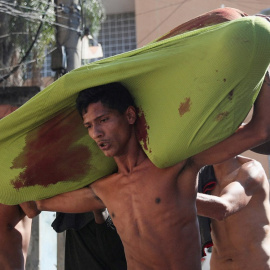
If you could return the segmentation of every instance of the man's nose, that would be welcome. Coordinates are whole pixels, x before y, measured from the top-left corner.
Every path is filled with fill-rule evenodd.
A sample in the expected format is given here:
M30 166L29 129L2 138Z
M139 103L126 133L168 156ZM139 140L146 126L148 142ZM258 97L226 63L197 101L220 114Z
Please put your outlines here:
M100 127L98 126L93 125L92 129L91 130L90 132L89 130L89 135L92 139L96 140L95 139L102 137L103 133Z

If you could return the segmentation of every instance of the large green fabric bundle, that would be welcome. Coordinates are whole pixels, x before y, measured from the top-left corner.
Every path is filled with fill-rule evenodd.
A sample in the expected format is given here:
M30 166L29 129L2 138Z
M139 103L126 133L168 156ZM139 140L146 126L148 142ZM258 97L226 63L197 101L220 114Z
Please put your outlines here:
M130 91L135 98L139 113L138 126L138 137L144 150L153 163L159 167L170 166L199 152L219 142L233 133L246 116L257 96L270 60L270 23L259 17L252 16L192 31L161 41L152 43L142 48L92 63L66 74L34 97L20 108L0 121L0 176L1 182L0 203L15 204L30 200L37 200L82 187L105 175L112 173L117 167L112 159L105 157L89 137L75 108L75 102L78 92L86 88L120 80Z

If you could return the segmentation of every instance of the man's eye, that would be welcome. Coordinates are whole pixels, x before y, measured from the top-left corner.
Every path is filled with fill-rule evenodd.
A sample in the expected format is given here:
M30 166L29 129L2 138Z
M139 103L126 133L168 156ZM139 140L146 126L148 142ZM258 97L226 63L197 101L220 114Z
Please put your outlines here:
M105 122L109 119L108 118L104 118L99 121L101 122Z
M89 125L85 126L86 129L90 129L92 126L93 125Z

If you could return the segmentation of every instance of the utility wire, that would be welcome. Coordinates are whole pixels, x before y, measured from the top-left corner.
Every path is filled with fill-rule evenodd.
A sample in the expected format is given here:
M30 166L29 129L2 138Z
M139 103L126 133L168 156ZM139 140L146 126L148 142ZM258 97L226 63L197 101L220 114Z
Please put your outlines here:
M182 4L182 1L181 3L177 2L178 3L169 4L168 6L168 4L159 8L154 9L139 13L136 14L136 17L150 13L165 9L173 6L177 6Z
M23 62L21 65L22 66L26 66L28 65L36 62L43 58L44 58L51 54L51 53L58 48L55 47L53 48L46 53L46 54L39 58ZM9 69L15 68L19 66L19 64L17 65L11 66L3 68L0 68L0 71L3 71Z
M13 7L9 7L5 5L1 6L3 5L0 5L0 12L6 13L7 12L11 13L9 14L11 15L25 18L26 17L30 17L36 20L40 20L42 18L39 18L45 14L43 13L45 12L34 9L31 9L32 12L25 12L20 10ZM46 14L49 14L54 15L54 11L50 11L48 10ZM63 16L64 18L68 18L67 16ZM0 3L1 4L1 0ZM62 16L61 14L60 16Z
M137 43L137 44L141 44L146 38L153 33L166 21L181 7L187 2L190 0L186 0L182 1L180 4L179 2L179 6L175 9L162 21L149 33L146 33L148 34Z
M30 53L33 47L37 40L40 33L41 29L43 25L43 22L41 22L37 31L34 39L32 43L19 63L18 66L14 67L10 72L1 78L0 79L0 83L1 83L5 80L9 78L13 73L17 71L25 60L26 60ZM45 12L43 16L44 17L45 17L46 13L50 6L49 7L50 0L48 0L48 4L46 8L45 7Z
M34 22L37 20L42 23L46 23L46 22L52 25L53 26L59 26L63 28L65 28L69 30L78 32L78 29L70 27L71 26L66 26L66 25L55 22L51 22L50 20L42 18L35 19L34 21L34 19L32 20L29 16L27 17L22 17L25 19L29 21ZM14 16L12 15L16 16L14 14L5 12L5 13ZM0 8L0 12L1 14L1 10Z
M44 11L34 8L23 6L16 6L15 4L11 4L3 0L0 0L0 12L4 12L3 13L9 12L9 15L15 16L20 16L24 18L29 18L29 17L39 21L42 19L40 17L44 15ZM46 13L47 15L50 14L54 16L55 14L54 10L50 10L49 8L58 8L58 6L54 4L52 5L48 4L50 5ZM65 19L69 19L69 15L65 16L61 14L57 14L57 16ZM33 12L23 12L22 10L16 9L19 7ZM10 7L7 6L10 5Z
M69 27L69 26L54 22L50 22L47 20L43 18L42 20L39 16L39 19L36 15L35 17L31 16L36 20L38 20L44 22L48 22L52 24L52 25L59 26L63 28L65 28L71 30L78 31L77 29ZM149 11L145 11L147 12L137 14L136 17L140 15L146 14L147 13L154 12L158 10L162 10L172 6L178 5L182 5L183 3L184 2L176 3L175 3L161 7L161 8ZM27 19L32 21L34 21L30 19L29 16L27 17L24 16L25 14L21 12L21 13L25 19ZM64 18L68 18L69 17L62 16L58 14L57 16L60 17ZM20 16L20 14L18 15L14 15L15 11L14 13L10 13L10 15L16 16ZM34 59L33 61L29 61L28 63L32 63L36 61ZM4 69L13 68L11 67L7 67ZM58 5L49 5L55 7ZM155 28L150 34L156 30ZM0 36L0 38L4 38L4 36ZM0 0L0 3L5 1ZM166 19L158 26L159 27ZM1 5L0 7L0 13L1 11ZM39 14L40 14L42 13L37 12ZM41 14L44 15L44 12ZM44 4L44 1L40 1L43 2ZM167 2L162 1L165 3ZM141 41L142 42L144 39ZM34 11L36 11L35 9ZM29 15L28 13L27 15ZM6 34L5 36L7 36Z
M173 6L178 5L174 11L173 11L161 22L149 33L147 33L147 36L146 36L136 43L138 44L138 45L142 43L146 38L157 30L164 22L168 20L170 16L176 12L182 5L189 1L190 0L184 0L183 2L179 3L173 3L169 5L164 6L157 9L155 9L139 13L138 13L134 16L137 17L141 15L145 15L145 14L158 11L158 10L162 10ZM247 0L243 0L243 1L236 2L243 7L255 10L253 9L255 8L250 5L255 4L251 1ZM262 2L257 4L264 5L266 4L264 3L263 4ZM233 0L226 0L229 2L233 2ZM160 2L167 3L163 1L162 1ZM249 6L247 5L250 4Z
M252 10L253 13L257 13L261 10L258 11L258 7L259 3L256 3L256 6L254 3L250 2L241 1L236 4L239 4L237 5L246 9ZM255 6L250 6L253 4ZM233 1L228 1L231 2ZM252 15L254 14L249 14Z
M12 35L27 35L30 33L24 32L13 32L8 34L2 35L1 34L0 39L4 39Z
M7 8L8 4L13 7L9 7L8 10L9 10L24 17L32 16L34 19L39 20L40 20L40 15L41 17L44 13L45 12L36 8L32 8L27 6L18 6L14 4L9 3L4 0L0 0L0 8L3 8L2 11L5 12ZM47 14L50 14L55 15L54 9L63 9L64 11L65 6L53 4L54 5L50 5L51 10L47 10ZM66 16L58 13L56 16L60 18L69 19L69 17L68 15ZM17 9L18 7L24 9L26 9L33 12L24 12L20 10ZM43 1L38 1L44 3L46 3ZM2 7L1 5L2 3Z
M7 14L11 16L17 17L21 17L29 21L36 22L34 21L39 21L45 23L47 22L53 26L58 26L73 31L79 31L75 28L73 28L69 26L55 22L53 22L45 18L44 13L44 12L29 13L25 13L17 10L15 9L10 10L8 9L1 9L1 5L0 7L0 12ZM60 14L55 15L59 18L67 19L68 21L69 17L70 16L64 16ZM42 15L42 18L39 17ZM1 4L1 0L0 2ZM53 12L52 14L54 14Z
M247 0L239 0L241 1L237 1L237 3L238 5L242 3L246 3L258 6L259 5L265 5L265 1L264 0L260 1L256 1L256 3L252 0L251 1ZM229 0L225 0L228 2L235 3L235 1Z
M18 7L22 9L31 10L35 10L33 11L37 10L28 6L22 5L18 5L15 3L10 3L9 1L1 0L0 3L1 4L3 4L5 6L9 6ZM49 2L49 7L54 8L57 6L54 4L50 4ZM43 3L47 5L48 3L43 1ZM42 3L42 1L38 1L41 3Z
M149 33L146 35L148 36L156 31L169 17L173 14L184 4L190 0L186 0L182 2L177 2L167 5L169 4L165 1L159 1L168 4L166 5L159 8L139 13L138 13L134 16L136 17L150 13L165 9L173 6L177 6L178 4L178 7L156 27ZM65 28L70 30L79 31L66 25L65 25L54 22L50 22L49 20L39 18L40 14L44 15L43 14L43 12L40 12L33 8L28 8L28 10L30 10L34 11L37 15L31 17L35 20L38 20L44 22L48 22L54 25ZM239 4L246 7L250 9L252 7L248 6L242 4L247 4L251 4L254 2L246 0L242 1L239 1L238 4ZM23 12L18 13L20 14L11 14L9 15L17 16L21 16L21 15L26 19L32 20L28 18L30 17L29 16L25 18ZM6 4L7 2L3 0L0 0L0 13L1 11L1 3L5 3ZM55 4L49 4L51 8L52 7L56 8L59 7ZM67 18L69 17L63 15L57 14L58 17ZM138 44L142 43L147 37L144 37L143 39L138 42ZM48 3L44 1L39 1L42 3ZM229 2L234 2L231 0L226 0ZM257 3L262 5L265 3ZM1 39L3 37L1 36L0 36ZM15 6L14 4L11 5Z

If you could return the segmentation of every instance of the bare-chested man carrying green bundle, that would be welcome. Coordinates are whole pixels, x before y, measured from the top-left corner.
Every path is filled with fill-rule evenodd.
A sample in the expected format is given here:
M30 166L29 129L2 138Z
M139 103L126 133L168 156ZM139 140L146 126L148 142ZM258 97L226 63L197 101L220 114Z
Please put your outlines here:
M268 141L270 137L270 87L265 81L255 104L254 113L251 121L230 137L207 150L202 152L168 168L161 169L154 166L142 149L136 137L135 125L137 117L135 105L129 93L121 84L115 83L84 90L79 95L77 99L77 107L82 116L84 125L88 130L89 135L97 144L106 156L113 157L118 167L117 172L94 182L86 188L58 195L54 197L37 202L39 210L76 213L85 212L107 207L123 243L128 266L128 269L140 270L147 269L173 269L196 270L201 268L200 240L197 221L196 202L196 176L201 167L207 164L219 163L235 156L239 153ZM269 81L268 75L265 80Z

